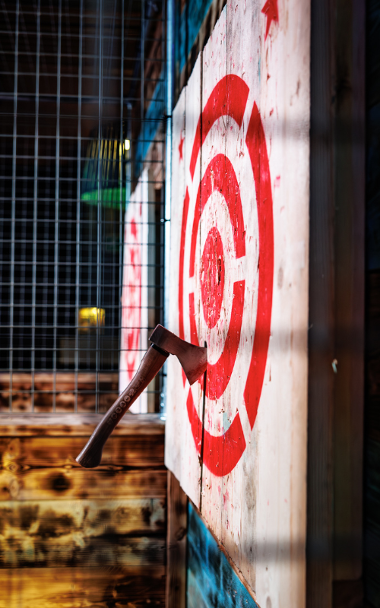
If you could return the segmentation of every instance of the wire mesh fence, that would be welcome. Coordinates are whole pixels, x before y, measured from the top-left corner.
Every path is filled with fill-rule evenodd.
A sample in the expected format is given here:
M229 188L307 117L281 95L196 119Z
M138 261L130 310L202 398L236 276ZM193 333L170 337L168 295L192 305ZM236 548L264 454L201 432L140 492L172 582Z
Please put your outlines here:
M147 345L148 330L163 319L164 176L165 6L160 0L2 0L0 7L0 218L0 411L66 412L104 412L118 395L120 376L133 374ZM150 385L142 410L158 411L162 377ZM140 215L131 219L129 210L139 205Z

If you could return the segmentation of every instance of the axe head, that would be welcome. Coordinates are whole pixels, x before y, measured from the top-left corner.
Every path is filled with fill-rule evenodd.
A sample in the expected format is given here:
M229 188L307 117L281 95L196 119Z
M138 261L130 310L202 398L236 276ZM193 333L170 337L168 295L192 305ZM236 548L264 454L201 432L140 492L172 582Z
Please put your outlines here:
M188 380L191 386L206 370L207 366L207 348L193 345L183 340L162 326L158 324L149 338L154 345L170 354L176 355L180 362Z

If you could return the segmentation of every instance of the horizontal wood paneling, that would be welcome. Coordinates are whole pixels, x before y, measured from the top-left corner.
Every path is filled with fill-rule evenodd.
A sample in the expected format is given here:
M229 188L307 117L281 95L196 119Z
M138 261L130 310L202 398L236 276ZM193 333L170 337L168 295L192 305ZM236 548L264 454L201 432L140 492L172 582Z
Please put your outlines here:
M172 473L168 470L168 476L167 527L167 570L166 603L166 608L186 608L186 576L187 542L187 521L188 499L186 495L181 488L179 482Z
M50 415L26 413L22 415L16 414L0 414L0 437L5 436L59 436L64 437L68 435L89 437L102 418L102 414L60 414ZM135 414L127 413L113 431L112 436L121 435L165 435L165 424L160 418L160 414Z
M155 415L128 415L106 444L102 466L92 470L82 469L74 460L100 420L101 415L57 415L45 416L28 414L21 416L0 415L0 607L50 608L59 604L60 608L127 606L165 606L166 516L166 498L167 472L163 464L165 424Z
M137 497L162 498L166 496L166 470L134 470L124 471L117 468L98 470L94 469L88 470L76 468L62 467L45 467L16 472L5 470L0 471L0 500L49 500L54 499L65 500L79 498L83 499L96 498Z
M98 384L95 373L78 373L76 382L74 373L56 372L54 385L54 373L38 373L34 374L34 412L53 412L53 394L56 393L55 403L56 411L61 412L74 412L76 406L79 412L95 412L97 391L99 411L106 411L118 397L118 373L98 373ZM0 411L9 411L10 402L13 412L32 412L32 378L30 373L12 373L12 394L10 394L10 373L0 373Z
M80 537L63 538L61 543L56 539L48 543L38 540L32 543L14 538L2 543L0 551L0 566L7 568L33 567L65 567L70 566L89 567L139 566L165 565L165 539L159 539L146 537L128 538L115 534L106 534L93 540L85 540Z
M96 500L49 501L24 501L20 502L6 501L0 503L0 535L3 543L14 539L25 541L29 544L37 540L49 542L71 535L73 539L77 539L79 545L87 539L99 537L105 534L115 534L133 536L164 536L166 528L166 501L162 499L144 499Z
M4 468L11 471L22 471L34 467L41 467L54 466L58 467L71 466L79 467L75 459L85 445L86 439L82 437L74 437L70 435L62 437L57 441L57 437L0 437L0 457ZM111 436L104 447L101 468L120 466L136 468L157 467L163 467L164 449L164 435L151 435L148 441L140 435L118 436Z
M120 568L107 566L99 568L88 569L80 568L44 568L0 570L0 608L56 608L58 604L60 608L104 608L115 607L142 608L163 607L165 603L165 567L157 564L155 568L145 567L143 573L139 567Z

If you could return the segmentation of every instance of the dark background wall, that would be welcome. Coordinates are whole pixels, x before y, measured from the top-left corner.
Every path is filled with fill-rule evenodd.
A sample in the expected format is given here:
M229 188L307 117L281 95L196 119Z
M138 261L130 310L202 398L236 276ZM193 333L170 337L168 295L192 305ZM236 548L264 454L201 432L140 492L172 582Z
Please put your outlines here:
M364 569L365 597L372 607L380 608L380 42L380 0L367 0L367 41L366 56L367 78L367 158L366 181L366 392L365 423L365 460L364 493L365 497L364 522Z

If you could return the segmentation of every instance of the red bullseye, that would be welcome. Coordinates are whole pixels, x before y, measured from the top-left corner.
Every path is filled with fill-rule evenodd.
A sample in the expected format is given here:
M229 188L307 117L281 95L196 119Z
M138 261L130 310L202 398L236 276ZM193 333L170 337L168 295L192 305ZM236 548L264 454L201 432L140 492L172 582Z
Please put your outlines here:
M221 236L217 228L213 227L209 232L206 240L202 256L201 271L201 293L204 318L207 325L211 330L215 326L220 316L220 312L223 300L225 273L224 257L223 246Z
M263 386L270 338L273 289L274 253L273 206L269 161L263 125L256 103L254 102L245 138L245 142L251 163L256 196L258 227L259 255L256 318L251 356L243 396L251 430L254 426ZM218 191L226 203L232 228L235 258L239 259L246 255L243 210L239 186L232 163L224 154L218 154L210 160L199 186L196 199L190 240L189 265L189 279L194 276L199 223L206 204L214 191ZM187 412L196 448L199 453L203 439L203 464L216 476L224 476L231 472L239 461L246 447L239 411L221 435L214 436L204 428L194 403L193 394L189 388L187 403ZM240 77L230 74L220 80L213 90L198 121L190 162L190 175L193 180L200 150L214 123L222 116L230 116L241 129L249 91L247 85ZM233 293L231 313L223 351L214 364L209 363L207 368L206 397L212 401L221 398L229 383L235 364L239 348L245 298L245 280L236 280L233 284ZM213 227L207 237L201 261L201 294L205 319L209 328L213 328L219 319L223 297L225 274L222 242L218 231ZM184 325L184 288L186 235L190 202L189 190L186 189L182 215L182 226L180 239L178 304L180 337L185 338ZM198 343L197 310L194 291L188 294L189 308L190 334L193 345Z

